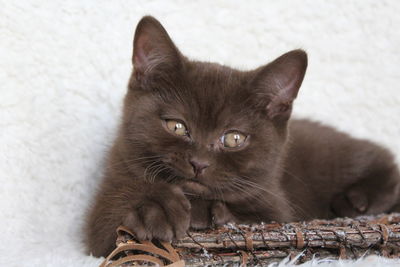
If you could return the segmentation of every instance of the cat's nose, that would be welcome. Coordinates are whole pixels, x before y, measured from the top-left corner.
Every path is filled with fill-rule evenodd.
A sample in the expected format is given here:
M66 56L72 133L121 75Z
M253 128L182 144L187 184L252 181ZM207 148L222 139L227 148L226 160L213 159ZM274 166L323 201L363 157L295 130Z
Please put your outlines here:
M206 161L201 161L197 159L194 158L189 161L193 168L194 173L196 177L202 174L207 167L209 167L209 163Z

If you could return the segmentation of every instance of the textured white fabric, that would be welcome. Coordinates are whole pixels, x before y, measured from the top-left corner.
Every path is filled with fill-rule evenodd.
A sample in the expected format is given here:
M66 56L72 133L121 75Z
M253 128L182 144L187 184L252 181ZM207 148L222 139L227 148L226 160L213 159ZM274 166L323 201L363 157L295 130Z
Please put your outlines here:
M121 103L131 69L131 52L134 27L143 14L152 14L161 21L184 54L197 59L220 62L244 69L264 64L290 49L303 48L309 52L309 68L295 108L295 115L321 120L360 137L370 138L392 148L398 159L400 155L400 130L398 120L400 108L399 78L400 54L400 2L376 0L288 1L105 1L92 0L78 1L13 1L0 0L0 256L0 266L97 266L101 260L85 255L81 244L83 215L100 177L104 155L112 140L119 121ZM384 259L370 258L347 266L389 266ZM331 266L344 266L338 262Z

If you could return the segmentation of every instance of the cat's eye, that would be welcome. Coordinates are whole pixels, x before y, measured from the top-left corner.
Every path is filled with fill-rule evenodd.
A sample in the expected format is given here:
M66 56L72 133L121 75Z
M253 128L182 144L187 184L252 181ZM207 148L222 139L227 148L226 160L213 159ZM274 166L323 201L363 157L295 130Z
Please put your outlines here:
M225 134L221 139L223 146L229 148L235 148L239 147L245 143L246 137L245 135L241 133L236 131L232 131Z
M180 136L187 136L188 134L188 132L186 127L182 122L174 120L166 120L166 125L169 130L176 134Z

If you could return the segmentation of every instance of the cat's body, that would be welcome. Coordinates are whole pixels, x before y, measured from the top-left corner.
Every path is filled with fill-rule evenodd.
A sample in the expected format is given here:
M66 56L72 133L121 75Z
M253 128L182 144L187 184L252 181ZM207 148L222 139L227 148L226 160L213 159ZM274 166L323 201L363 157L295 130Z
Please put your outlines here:
M398 169L391 154L385 149L369 141L353 138L330 127L305 120L292 120L290 126L290 143L287 162L282 182L292 203L297 203L302 209L297 211L297 218L305 219L320 218L331 218L341 216L347 216L352 217L366 213L373 214L389 211L394 205L397 200L395 196L399 194L399 177ZM351 198L352 204L359 207L353 207L345 198ZM365 196L357 195L358 190L367 194Z
M289 120L293 101L296 97L306 70L307 58L305 52L298 50L287 53L269 64L252 71L240 71L216 64L191 61L184 57L174 45L163 28L154 18L146 17L139 23L135 34L133 60L134 68L124 106L123 123L110 154L105 177L88 217L87 232L88 250L97 256L106 256L114 246L116 228L122 224L132 229L140 239L157 238L167 240L183 236L189 227L202 228L231 221L241 222L284 221L388 212L397 202L399 191L399 174L392 157L388 151L370 142L354 139L331 128L303 120Z

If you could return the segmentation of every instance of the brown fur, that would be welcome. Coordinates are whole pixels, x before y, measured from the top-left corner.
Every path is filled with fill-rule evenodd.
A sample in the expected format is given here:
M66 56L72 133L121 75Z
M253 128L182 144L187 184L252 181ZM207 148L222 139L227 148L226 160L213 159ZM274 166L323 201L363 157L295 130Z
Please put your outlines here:
M189 227L204 228L232 221L240 222L283 221L388 212L396 203L399 190L399 173L391 155L387 150L368 141L354 139L329 127L304 120L289 120L293 101L296 97L307 67L307 57L305 51L295 50L285 54L269 64L252 71L240 71L218 64L192 61L183 56L175 46L160 23L152 17L144 17L139 23L135 34L133 60L134 67L124 105L123 121L118 136L110 153L106 174L88 217L87 230L87 249L96 256L105 256L113 249L116 236L115 229L122 224L133 229L140 239L157 239L169 240L183 236ZM220 138L228 130L237 130L248 135L245 144L235 149L227 149L222 146ZM188 128L190 136L177 136L167 130L164 123L165 119L182 120ZM195 166L206 166L202 172L197 171Z

